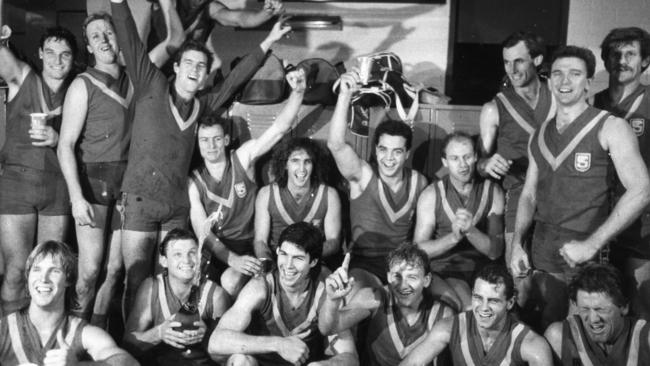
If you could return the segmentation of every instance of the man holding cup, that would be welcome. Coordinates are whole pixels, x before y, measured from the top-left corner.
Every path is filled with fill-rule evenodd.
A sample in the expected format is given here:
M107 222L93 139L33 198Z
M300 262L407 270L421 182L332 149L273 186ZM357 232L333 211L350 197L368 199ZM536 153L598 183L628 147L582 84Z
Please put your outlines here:
M48 29L41 38L38 53L44 70L39 74L26 63L18 59L5 44L0 45L0 77L8 83L6 142L0 154L0 162L3 168L0 178L0 241L5 263L5 275L2 285L1 296L4 310L8 312L20 308L26 298L24 272L25 261L34 244L48 239L62 240L68 225L70 209L67 190L58 162L55 149L58 142L58 130L60 126L61 105L66 91L76 49L75 37L66 29L58 27ZM0 0L0 18L2 14L2 0Z

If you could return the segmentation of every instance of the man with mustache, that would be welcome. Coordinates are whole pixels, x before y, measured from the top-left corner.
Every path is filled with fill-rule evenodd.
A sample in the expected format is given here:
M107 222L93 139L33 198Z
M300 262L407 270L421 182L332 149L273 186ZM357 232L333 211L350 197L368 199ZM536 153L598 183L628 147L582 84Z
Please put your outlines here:
M646 131L646 127L650 127L650 87L641 83L642 74L650 64L650 34L645 30L634 27L612 29L601 44L601 57L609 74L609 87L595 95L594 106L608 111L618 117L625 119L630 125L637 138L642 157L646 165L650 164L650 131ZM617 243L612 249L613 262L621 269L629 280L625 282L631 285L631 310L637 315L649 319L650 315L650 242L650 206L648 206L637 220L618 236ZM615 187L615 198L620 197L625 190L618 181Z

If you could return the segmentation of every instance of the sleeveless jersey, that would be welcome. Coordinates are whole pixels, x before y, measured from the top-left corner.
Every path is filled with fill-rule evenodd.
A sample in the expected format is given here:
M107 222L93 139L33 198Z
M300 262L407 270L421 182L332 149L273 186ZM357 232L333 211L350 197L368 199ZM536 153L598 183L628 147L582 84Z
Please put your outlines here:
M387 287L383 287L379 292L381 296L381 304L369 320L367 335L365 339L365 354L368 366L386 366L397 365L402 360L417 346L423 341L433 325L443 317L445 305L426 295L420 306L421 311L420 316L415 324L409 325L394 302L393 295Z
M288 318L282 312L283 307L280 284L277 269L266 275L267 289L266 301L258 313L254 315L250 328L255 335L288 337L294 335L300 335L302 340L309 348L309 359L305 363L324 359L326 337L321 334L318 328L318 312L321 300L325 294L325 286L324 282L326 275L322 271L317 280L310 283L309 288L309 295L297 309L294 317ZM255 356L262 365L292 365L274 353L257 355ZM306 336L302 335L307 332Z
M155 277L152 288L151 303L151 308L154 327L161 324L167 319L180 310L183 304L181 302L172 291L168 281L167 275L160 274ZM215 317L213 303L213 298L217 285L209 279L203 282L199 288L193 289L193 296L188 300L197 306L201 319L207 324L214 323Z
M130 141L130 128L131 122L129 114L129 108L133 95L133 86L125 72L120 69L120 76L116 79L104 72L93 68L88 68L85 72L77 76L85 84L88 96L87 104L88 108L85 124L82 133L79 138L78 153L81 161L88 163L123 161L127 161L128 148Z
M21 166L51 172L60 172L60 170L55 148L49 147L39 147L33 146L28 131L31 126L30 113L48 113L47 125L53 127L58 133L61 123L61 113L63 101L67 88L63 85L58 92L54 93L49 88L42 80L41 76L30 69L17 93L12 100L7 103L6 136L6 141L2 151L0 159L2 164Z
M212 232L227 245L231 242L252 242L254 234L254 222L255 200L257 187L254 181L249 178L236 153L232 153L224 172L221 181L216 181L210 174L205 165L193 171L191 177L199 192L200 198L206 213L212 222Z
M472 312L468 311L457 315L454 319L449 346L452 356L454 366L470 366L487 365L504 366L508 365L519 366L527 365L521 357L521 345L526 335L531 331L524 323L517 322L509 313L504 328L492 345L489 351L484 352L482 339L478 332L478 326Z
M611 183L611 161L607 152L602 148L598 139L598 134L606 120L610 115L606 112L589 106L579 117L567 126L561 134L557 131L555 118L545 123L535 132L531 141L531 154L538 167L537 202L536 220L546 224L558 226L580 233L592 232L606 220L609 212L609 194Z
M452 232L452 222L455 217L455 212L460 208L464 208L473 214L473 224L480 232L487 233L487 217L492 205L495 192L499 188L489 180L476 180L465 204L447 175L433 185L435 189L436 199L435 205L436 227L434 238L440 238ZM476 248L464 237L459 243L446 253L432 259L433 265L437 272L443 273L447 270L454 271L473 272L476 266L481 262L489 260L486 256L474 249Z
M650 358L650 348L648 344L648 333L650 328L645 320L625 318L624 329L613 345L609 353L605 353L600 346L591 340L586 332L580 319L577 315L572 315L563 321L563 330L561 362L563 366L573 366L577 364L583 366L607 366L611 365L630 366L645 366Z
M73 353L77 356L77 360L87 359L87 355L83 347L81 336L83 329L87 323L82 319L69 315L63 318L63 320L57 327L47 342L43 346L37 329L31 321L29 317L27 308L16 312L12 313L0 319L0 364L5 365L15 365L31 363L38 365L42 365L47 351L61 347L58 343L57 334L60 330L63 336Z
M412 235L412 229L417 202L420 194L426 185L426 178L414 170L404 169L404 183L398 192L393 193L390 188L383 183L375 172L368 185L359 197L350 200L350 215L352 234L352 249L353 256L368 257L384 257Z
M271 221L271 228L269 241L271 248L275 248L281 233L285 228L294 223L303 221L311 223L323 231L325 218L328 208L328 186L322 184L315 188L312 187L310 194L303 198L302 202L296 202L287 188L280 188L276 182L269 186L270 190L269 194L268 209Z
M503 88L494 99L498 109L499 121L496 145L496 152L505 158L514 161L503 181L504 189L509 189L515 186L523 184L528 164L528 143L531 133L544 122L554 117L556 110L555 101L549 89L547 82L540 80L540 89L537 104L534 110L512 87Z

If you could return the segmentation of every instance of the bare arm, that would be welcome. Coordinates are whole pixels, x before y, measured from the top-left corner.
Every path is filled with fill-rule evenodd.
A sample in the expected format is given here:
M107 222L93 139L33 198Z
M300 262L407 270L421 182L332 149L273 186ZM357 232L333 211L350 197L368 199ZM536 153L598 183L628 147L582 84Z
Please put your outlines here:
M236 150L236 152L244 169L248 170L255 160L267 152L291 129L303 100L304 93L306 89L306 82L304 69L291 71L286 78L292 90L287 102L271 126L264 131L258 138L249 140Z
M544 336L551 347L553 351L554 355L553 355L559 365L562 353L563 329L563 322L555 322L548 326L544 334Z
M147 278L139 288L136 295L136 299L134 307L130 313L125 326L125 333L123 341L125 347L133 353L136 354L146 351L161 342L162 340L156 327L152 327L153 323L153 317L151 313L151 308L150 304L152 293L152 287L154 284L151 278Z
M371 315L380 305L379 295L376 290L366 287L355 289L350 289L347 293L354 293L348 305L342 306L343 297L332 296L331 280L329 278L327 284L327 295L319 312L319 329L323 335L331 335L351 328ZM329 277L339 276L338 270ZM351 286L358 286L358 282L354 282Z
M529 366L553 366L553 358L551 349L545 339L532 331L527 334L522 343L520 350L522 358Z
M473 225L465 234L470 243L480 252L489 257L492 261L498 258L503 254L504 244L504 238L503 240L504 230L503 216L504 210L504 194L500 187L493 185L493 199L492 206L487 217L487 233L481 232Z
M259 258L272 258L271 250L268 244L271 227L271 219L268 210L268 204L270 197L270 186L265 186L260 189L256 198L255 207L255 226L254 247L255 255Z
M190 204L190 219L193 231L195 232L201 245L206 237L207 237L210 230L210 226L207 222L207 214L200 198L200 194L195 182L191 179L188 179L188 193Z
M435 210L437 197L433 183L427 187L421 194L418 200L417 207L416 222L413 241L422 249L426 252L430 259L442 255L454 247L463 237L459 230L455 230L439 238L432 239L437 225Z
M406 357L399 365L402 366L421 366L429 363L442 352L449 343L454 318L450 317L451 318L445 318L435 324L424 340L414 349Z
M16 58L9 48L2 43L0 43L0 78L4 79L8 85L9 89L8 101L12 99L20 88L24 79L25 74L24 69L30 66ZM0 29L5 24L1 23L4 16L3 7L4 0L0 0Z
M148 52L149 57L156 67L160 68L165 64L174 53L178 50L185 39L185 33L179 16L176 10L176 0L159 0L159 1L166 27L166 38Z
M481 142L481 157L477 165L477 169L480 174L485 177L491 177L499 179L508 172L512 162L495 153L499 122L499 116L497 103L493 100L484 105L481 111L479 123Z
M310 363L308 366L355 366L359 364L358 356L356 350L353 336L349 330L327 337L328 345L325 354L332 357L325 360Z
M340 247L341 219L341 205L338 193L333 187L327 187L328 193L328 209L324 221L324 227L325 241L323 245L323 250L322 257L328 257L334 255L339 251Z
M95 362L81 362L80 365L87 364L97 365L99 364L103 365L122 366L138 365L137 361L125 351L117 346L114 340L103 330L94 326L88 325L83 328L81 336L83 346Z
M276 15L281 13L283 9L281 2L272 2L279 5L273 6L268 0L269 5L265 5L262 9L256 10L250 10L242 9L232 10L216 0L210 3L208 10L210 18L226 26L233 26L247 28L256 27L264 23Z
M327 145L335 160L338 168L342 175L351 184L351 191L361 192L366 187L372 176L372 171L368 163L362 160L355 152L351 146L346 143L345 138L347 127L348 112L351 102L352 94L358 87L357 83L359 79L358 74L353 71L341 76L339 94L336 106L330 122ZM352 196L357 196L353 192Z

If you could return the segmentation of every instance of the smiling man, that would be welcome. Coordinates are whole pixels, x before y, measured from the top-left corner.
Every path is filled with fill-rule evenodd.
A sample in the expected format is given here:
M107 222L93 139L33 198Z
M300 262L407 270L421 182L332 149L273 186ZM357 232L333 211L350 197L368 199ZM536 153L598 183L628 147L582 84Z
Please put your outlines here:
M276 182L261 188L256 200L255 221L255 250L258 258L273 258L272 254L277 247L280 233L291 224L302 221L308 222L319 228L325 234L325 241L322 255L323 259L331 256L338 252L341 226L340 209L340 202L338 194L334 188L322 183L323 179L317 150L318 146L310 138L293 138L278 146L272 157L272 167Z
M558 104L557 116L544 124L532 135L529 148L531 157L522 194L520 198L512 247L511 270L515 277L531 269L528 257L522 246L526 234L534 219L535 223L532 244L532 267L537 270L531 284L541 298L541 328L566 317L569 305L567 284L577 264L598 259L600 250L639 215L650 201L650 183L646 167L640 155L636 138L626 121L588 105L586 100L595 70L595 56L587 49L567 45L559 49L553 56L551 71L551 87ZM610 175L612 162L622 186L626 189L612 210L609 195L611 182Z
M381 288L360 288L346 304L342 306L343 298L349 294L354 286L354 279L348 275L348 269L350 254L347 254L341 267L326 279L326 298L319 316L319 329L325 334L331 334L352 328L367 319L367 335L359 342L364 346L360 355L362 364L370 366L384 366L395 365L403 359L425 338L428 331L443 318L453 315L451 308L433 299L426 289L431 284L431 274L428 257L417 245L406 243L393 250L388 256L388 285Z
M0 319L0 364L7 365L79 365L94 364L124 366L139 365L131 356L117 346L111 337L102 329L87 324L84 320L67 314L73 297L76 278L76 258L68 246L60 241L47 241L36 246L27 259L25 275L27 279L29 293L31 300L29 306Z
M139 283L151 272L156 244L170 229L186 227L190 208L187 190L187 177L196 140L197 121L202 115L215 113L258 68L271 45L291 29L276 23L268 37L233 69L219 89L197 95L205 81L212 62L211 55L204 45L191 40L185 42L177 53L174 65L175 78L170 82L161 71L155 67L149 59L144 46L139 39L131 12L124 0L111 0L112 12L116 28L118 43L123 52L128 76L133 84L136 98L134 102L132 134L127 165L122 186L124 210L122 228L122 250L126 271L125 310L131 309L135 292Z
M510 312L515 303L516 296L512 277L503 266L490 264L480 269L476 275L472 292L472 310L450 318L446 318L435 324L423 342L418 345L399 366L424 366L449 346L452 356L454 366L479 365L507 365L552 366L552 357L550 348L543 338L515 319Z
M469 302L469 283L475 270L490 261L499 258L503 253L503 225L504 195L500 187L492 182L476 176L476 165L477 157L474 139L466 133L455 132L448 135L442 142L442 163L448 170L448 175L427 187L422 193L418 202L414 240L427 254L431 260L431 267L436 269L437 273L443 276L465 303Z
M572 366L577 364L598 366L617 365L639 366L645 365L650 357L650 347L649 324L644 320L628 317L628 298L625 292L626 287L620 272L612 266L591 263L581 269L570 284L571 300L576 306L577 314L569 316L566 320L551 324L545 332L545 336L553 348L557 361L564 366Z
M601 56L609 73L609 88L596 94L594 101L595 107L607 110L616 116L625 119L629 124L637 137L642 157L647 167L650 163L650 132L646 131L650 120L650 87L641 83L642 75L650 64L650 34L641 28L632 27L612 29L601 44ZM617 239L617 243L612 249L613 261L618 267L623 269L625 275L628 279L627 283L631 284L631 310L638 315L650 320L650 247L648 243L650 239L650 207L646 207L641 216L635 221ZM615 199L624 193L624 189L618 181L615 188Z
M320 332L318 326L318 317L324 298L326 269L320 265L323 242L323 236L319 229L307 222L299 222L289 226L281 233L277 250L277 268L266 274L251 279L242 290L233 306L225 313L211 337L209 344L209 352L215 360L222 361L227 359L227 365L248 366L258 365L263 366L288 365L353 366L359 364L351 333L346 331L327 337Z

